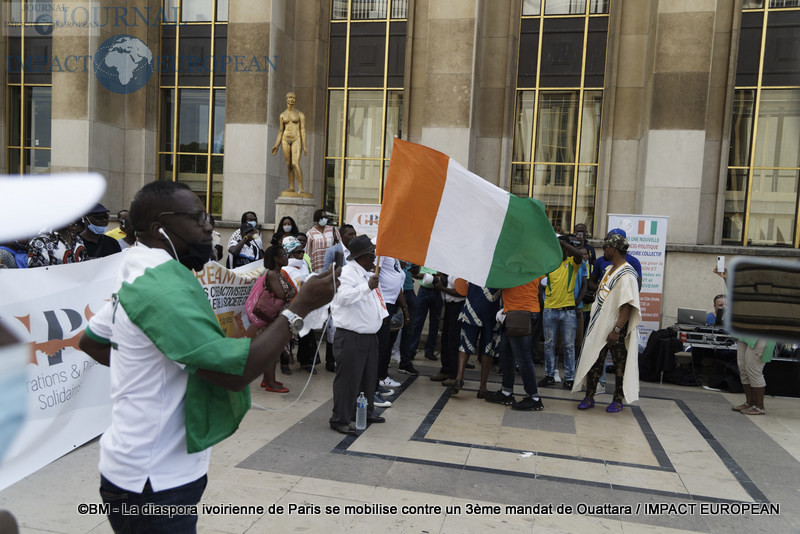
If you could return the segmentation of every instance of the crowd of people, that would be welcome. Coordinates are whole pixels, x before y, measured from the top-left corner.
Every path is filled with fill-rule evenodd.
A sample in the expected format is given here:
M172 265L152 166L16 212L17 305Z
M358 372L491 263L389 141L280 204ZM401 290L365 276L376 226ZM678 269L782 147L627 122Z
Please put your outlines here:
M121 266L120 286L104 308L91 318L79 347L99 363L110 367L111 425L100 440L100 485L103 502L114 504L108 516L114 531L194 531L198 515L124 515L120 509L165 503L198 504L206 487L210 446L233 434L250 406L249 384L259 378L266 392L289 392L275 376L278 364L286 375L294 349L301 368L312 374L318 361L316 335L304 322L314 310L330 305L324 368L333 373L331 430L355 436L356 402L362 392L367 398L367 425L387 421L376 408L389 408L396 388L404 386L388 373L396 344L399 373L419 376L414 360L418 354L440 366L428 379L443 384L456 399L464 390L466 370L481 365L477 399L523 411L544 410L540 388L560 386L578 395L585 388L578 410L590 410L604 387L607 356L612 358L616 386L605 411L615 414L638 399L637 357L638 336L641 266L629 253L625 231L613 228L604 238L600 256L588 242L585 224L559 236L563 260L552 272L515 288L487 288L427 267L376 254L373 242L349 225L332 226L324 209L314 212L314 224L304 235L291 217L283 217L265 248L255 212L246 211L228 243L228 265L233 267L263 260L265 271L252 288L278 303L269 317L249 314L252 325L244 339L227 338L191 269L199 272L209 260L222 261L223 250L211 216L187 186L178 182L152 182L136 194L129 212L119 212L120 227L107 236L108 210L99 204L86 216L65 227L4 248L3 262L26 263L28 267L82 261L131 248ZM755 379L762 347L746 343L754 354L743 356L742 367L754 370L745 404L734 408L745 413L763 413L763 384ZM489 391L489 377L495 364L502 374L500 390ZM523 395L515 399L517 372L521 375ZM538 381L534 363L544 363L545 375ZM421 337L426 321L429 327L424 344ZM563 357L563 381L558 365Z
M135 243L135 235L125 233L128 220L128 210L118 212L119 227L108 231L109 210L98 202L85 216L57 229L45 229L39 234L27 240L16 240L0 245L0 268L23 268L42 267L79 262L107 256L119 252Z

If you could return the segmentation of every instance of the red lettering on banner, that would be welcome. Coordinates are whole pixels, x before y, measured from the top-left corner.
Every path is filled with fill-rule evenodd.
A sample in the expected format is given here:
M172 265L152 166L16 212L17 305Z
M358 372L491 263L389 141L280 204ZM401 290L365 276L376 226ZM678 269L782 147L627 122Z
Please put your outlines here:
M662 294L658 293L640 293L640 308L643 321L658 322L660 321L662 298Z

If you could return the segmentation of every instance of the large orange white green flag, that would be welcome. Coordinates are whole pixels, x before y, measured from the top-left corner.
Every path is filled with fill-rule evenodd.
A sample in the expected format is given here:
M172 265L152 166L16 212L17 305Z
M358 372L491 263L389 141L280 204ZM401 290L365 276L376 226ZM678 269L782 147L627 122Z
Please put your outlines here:
M515 287L555 270L562 262L562 252L555 233L541 202L530 198L519 198L491 184L463 167L446 155L427 147L395 138L386 181L379 223L376 253L422 265L469 281L479 286L500 288Z

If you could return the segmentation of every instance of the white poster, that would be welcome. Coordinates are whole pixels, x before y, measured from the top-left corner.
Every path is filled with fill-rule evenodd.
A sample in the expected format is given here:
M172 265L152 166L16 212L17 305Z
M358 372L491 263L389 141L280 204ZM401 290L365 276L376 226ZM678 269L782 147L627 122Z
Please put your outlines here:
M381 204L347 204L346 209L345 222L354 226L357 235L366 234L374 241L376 241L381 208Z
M642 270L642 286L640 292L640 304L642 316L642 321L639 331L639 346L644 347L651 332L659 329L660 325L667 233L668 217L664 216L630 215L608 214L608 229L621 228L626 232L629 245L628 253L637 258L641 264Z
M0 269L0 319L29 347L30 357L26 377L27 405L26 420L12 443L0 468L0 490L14 483L104 432L110 423L109 370L78 350L78 342L90 318L104 305L116 287L117 273L125 256L124 252L104 258L80 263L33 269ZM216 263L210 263L196 276L203 285L223 329L229 337L240 337L249 325L244 309L244 303L256 278L265 270L260 261L231 271Z

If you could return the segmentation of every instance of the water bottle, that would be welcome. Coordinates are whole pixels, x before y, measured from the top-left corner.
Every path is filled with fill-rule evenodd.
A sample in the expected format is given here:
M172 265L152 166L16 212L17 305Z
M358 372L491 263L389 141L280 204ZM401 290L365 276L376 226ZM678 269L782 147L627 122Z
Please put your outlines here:
M366 428L367 412L367 408L368 402L362 391L357 400L356 408L356 426L355 424L357 430L363 430Z

